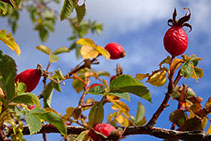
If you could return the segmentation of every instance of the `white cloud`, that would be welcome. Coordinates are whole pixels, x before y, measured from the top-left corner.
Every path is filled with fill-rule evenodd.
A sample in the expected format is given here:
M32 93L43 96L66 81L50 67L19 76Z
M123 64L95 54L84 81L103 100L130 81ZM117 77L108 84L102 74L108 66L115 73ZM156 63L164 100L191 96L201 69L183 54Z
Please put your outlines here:
M189 4L191 8L192 12L193 15L191 20L194 26L194 30L199 31L199 30L203 30L203 31L211 33L210 31L211 27L210 28L211 22L211 14L210 16L211 10L211 1L209 0L198 1L194 0L196 1L189 1Z
M118 32L122 32L124 33L130 31L134 31L139 28L144 28L148 25L150 25L156 20L168 17L172 10L172 8L175 4L175 2L173 1L159 0L130 0L132 1L124 0L119 0L121 1L113 0L97 0L95 1L87 1L87 14L88 18L90 17L96 19L96 20L104 23L105 30L107 33L107 31L111 32L112 31L116 33Z

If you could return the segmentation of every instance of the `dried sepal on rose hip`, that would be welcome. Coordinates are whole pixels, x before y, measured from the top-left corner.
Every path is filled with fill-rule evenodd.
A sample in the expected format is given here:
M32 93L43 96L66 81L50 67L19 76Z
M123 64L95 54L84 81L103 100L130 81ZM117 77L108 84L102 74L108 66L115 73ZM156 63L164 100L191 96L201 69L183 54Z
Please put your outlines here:
M40 80L41 76L41 70L42 68L40 64L39 66L38 64L37 69L28 69L22 72L15 77L15 81L16 83L19 82L25 83L25 84L27 88L25 92L30 92L34 90L38 84Z
M186 33L183 27L186 26L190 28L190 29L189 33L192 29L192 26L186 22L189 21L191 14L191 12L189 8L188 11L183 17L178 20L176 20L177 13L175 8L173 15L173 18L168 20L168 24L170 27L165 34L163 41L164 43L165 50L171 54L171 55L175 57L176 56L183 54L186 50L188 46L188 38ZM185 9L187 9L186 7ZM189 15L188 13L189 11Z
M112 43L107 44L105 47L105 48L110 54L110 59L116 59L123 58L126 54L123 47L119 44L117 43L112 42Z
M93 131L94 130L97 132L98 132L106 137L109 137L112 131L116 130L117 129L113 126L109 124L105 123L98 123L100 124L96 124L94 127L93 130L91 130L89 133L89 135L93 141L102 141L102 139L100 135L98 135Z

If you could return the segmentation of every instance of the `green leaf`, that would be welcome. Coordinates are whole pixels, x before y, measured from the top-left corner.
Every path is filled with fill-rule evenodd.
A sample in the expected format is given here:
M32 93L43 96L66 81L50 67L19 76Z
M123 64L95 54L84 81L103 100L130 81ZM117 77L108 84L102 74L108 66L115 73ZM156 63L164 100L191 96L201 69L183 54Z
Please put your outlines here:
M39 31L39 35L42 42L44 42L48 39L49 35L48 30L44 28L40 28Z
M105 90L106 89L102 86L96 86L92 88L86 93L93 94L97 94L95 95L104 94Z
M63 121L61 117L55 113L49 112L45 112L47 113L44 113L38 116L45 121L50 123L56 127L60 132L63 136L64 135L67 133L64 122Z
M7 45L10 49L15 51L17 54L18 55L20 55L21 51L19 45L14 41L16 40L12 37L11 33L8 33L7 35L6 30L0 30L0 40Z
M42 127L42 124L40 118L36 115L32 113L31 112L31 111L25 115L26 122L29 127L30 134L32 134L36 133L40 131Z
M4 15L7 13L7 6L4 2L0 1L0 13Z
M183 112L185 111L180 110L177 110L173 111L170 115L169 119L171 122L175 122L177 125L178 126L180 127L183 126L187 119L187 115Z
M143 105L139 102L138 101L138 106L135 120L135 125L137 125L143 120L145 113L145 109Z
M40 45L36 47L36 49L42 51L44 53L49 55L52 51L51 49L46 46L42 45Z
M61 89L60 84L56 83L53 82L53 87L56 91L61 92Z
M52 76L51 75L52 78L58 80L59 79L60 80L64 80L65 78L60 68L59 67L57 72L57 70L53 71L56 73Z
M78 93L82 91L84 87L84 83L82 82L78 79L74 79L72 85L73 87L76 91ZM84 75L79 75L79 76L82 80L86 80L85 79Z
M79 6L76 7L76 12L77 16L78 24L82 21L84 17L86 12L86 7L85 9L86 6L84 2L83 5Z
M3 54L1 50L0 51L0 86L3 90L7 98L7 100L9 100L13 98L14 96L15 98L15 83L14 83L16 75L16 66L15 62L11 57L4 54Z
M36 104L39 108L40 106L39 99L35 94L29 93L25 93L21 95L19 95L17 96L10 101L10 102L15 103L22 103L28 105L28 106L31 105Z
M59 48L58 48L52 53L56 55L63 53L68 53L70 51L69 48L65 47L61 47Z
M102 123L104 118L104 110L102 100L99 104L97 103L92 107L89 113L89 125L92 127L97 124L100 123Z
M182 65L181 70L181 74L185 77L183 78L187 78L191 77L191 76L193 72L193 66L191 62L189 61L187 61Z
M117 96L124 99L128 101L130 101L130 94L126 92L110 91L106 94L111 95Z
M56 55L52 53L49 55L49 61L52 63L54 63L58 61L59 60L59 56Z
M25 83L19 82L17 84L17 89L18 95L22 94L26 91L27 87Z
M191 55L187 58L190 58L191 63L195 66L197 66L199 61L203 60L201 59L203 58L199 58L194 54L192 55Z
M60 19L61 21L69 17L73 11L74 9L74 4L73 0L65 0L60 14Z
M117 76L112 82L111 80L110 87L110 91L115 91L126 92L131 93L143 98L148 101L151 102L151 96L148 89L144 85L143 83L129 75L121 75Z
M38 116L46 112L44 111L46 110L39 108L35 107L37 108L32 108L34 109L30 110L30 113L32 113Z
M52 82L48 83L48 84L44 89L42 93L43 95L43 100L44 108L52 107L51 106L51 102L53 93L53 82Z

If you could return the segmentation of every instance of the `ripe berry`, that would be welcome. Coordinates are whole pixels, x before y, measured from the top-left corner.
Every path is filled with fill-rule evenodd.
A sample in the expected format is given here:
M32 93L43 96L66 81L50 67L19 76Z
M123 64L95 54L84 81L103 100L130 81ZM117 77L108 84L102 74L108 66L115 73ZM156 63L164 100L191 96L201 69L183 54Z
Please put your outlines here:
M116 43L110 43L106 45L105 48L110 54L110 59L117 59L122 58L126 55L124 50L122 46L120 44Z
M190 28L190 32L192 30L192 26L187 23L186 23L190 18L191 14L189 8L189 13L187 16L187 12L185 16L181 18L177 21L176 18L177 14L175 8L173 15L173 19L169 19L168 21L168 25L172 27L169 29L168 30L165 35L164 38L163 43L164 41L164 46L167 52L168 52L173 56L177 56L183 54L187 48L188 44L188 38L186 33L184 29L183 30L183 26L186 26ZM172 25L169 24L172 23Z
M36 69L28 69L22 72L16 76L15 81L16 83L17 81L22 82L26 84L27 88L25 92L30 92L35 89L35 88L39 82L39 81L41 77L41 69L40 68Z
M31 111L32 109L36 107L33 105L32 105L28 107Z
M112 131L116 129L116 128L109 124L104 123L100 123L96 125L95 125L93 129L98 132L102 134L107 137L109 137ZM101 137L95 133L95 132L91 130L89 133L90 137L94 140L92 141L102 141Z

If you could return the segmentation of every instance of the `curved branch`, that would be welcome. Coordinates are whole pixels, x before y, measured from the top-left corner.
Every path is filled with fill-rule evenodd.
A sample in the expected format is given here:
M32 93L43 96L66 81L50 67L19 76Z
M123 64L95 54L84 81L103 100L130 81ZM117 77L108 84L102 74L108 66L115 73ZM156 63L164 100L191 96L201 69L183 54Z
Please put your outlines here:
M166 139L170 139L177 140L175 139L185 140L200 141L206 141L211 140L211 134L207 134L202 131L176 131L174 130L161 128L144 126L130 126L129 128L128 126L122 136L137 135L139 135L144 134L153 136L159 138ZM41 130L36 134L49 133L59 133L59 130L55 127L47 125L44 125ZM74 134L78 135L87 129L80 127L68 126L67 129L67 133L70 134ZM28 126L25 126L23 130L23 135L30 135L29 129ZM12 129L7 135L8 136L12 133ZM117 127L120 128L125 129L125 127Z
M167 139L176 139L187 140L206 141L211 140L211 134L207 134L201 131L177 131L169 129L160 128L152 127L141 126L137 127L128 127L124 133L123 136L132 135L143 134L147 134L158 138Z

